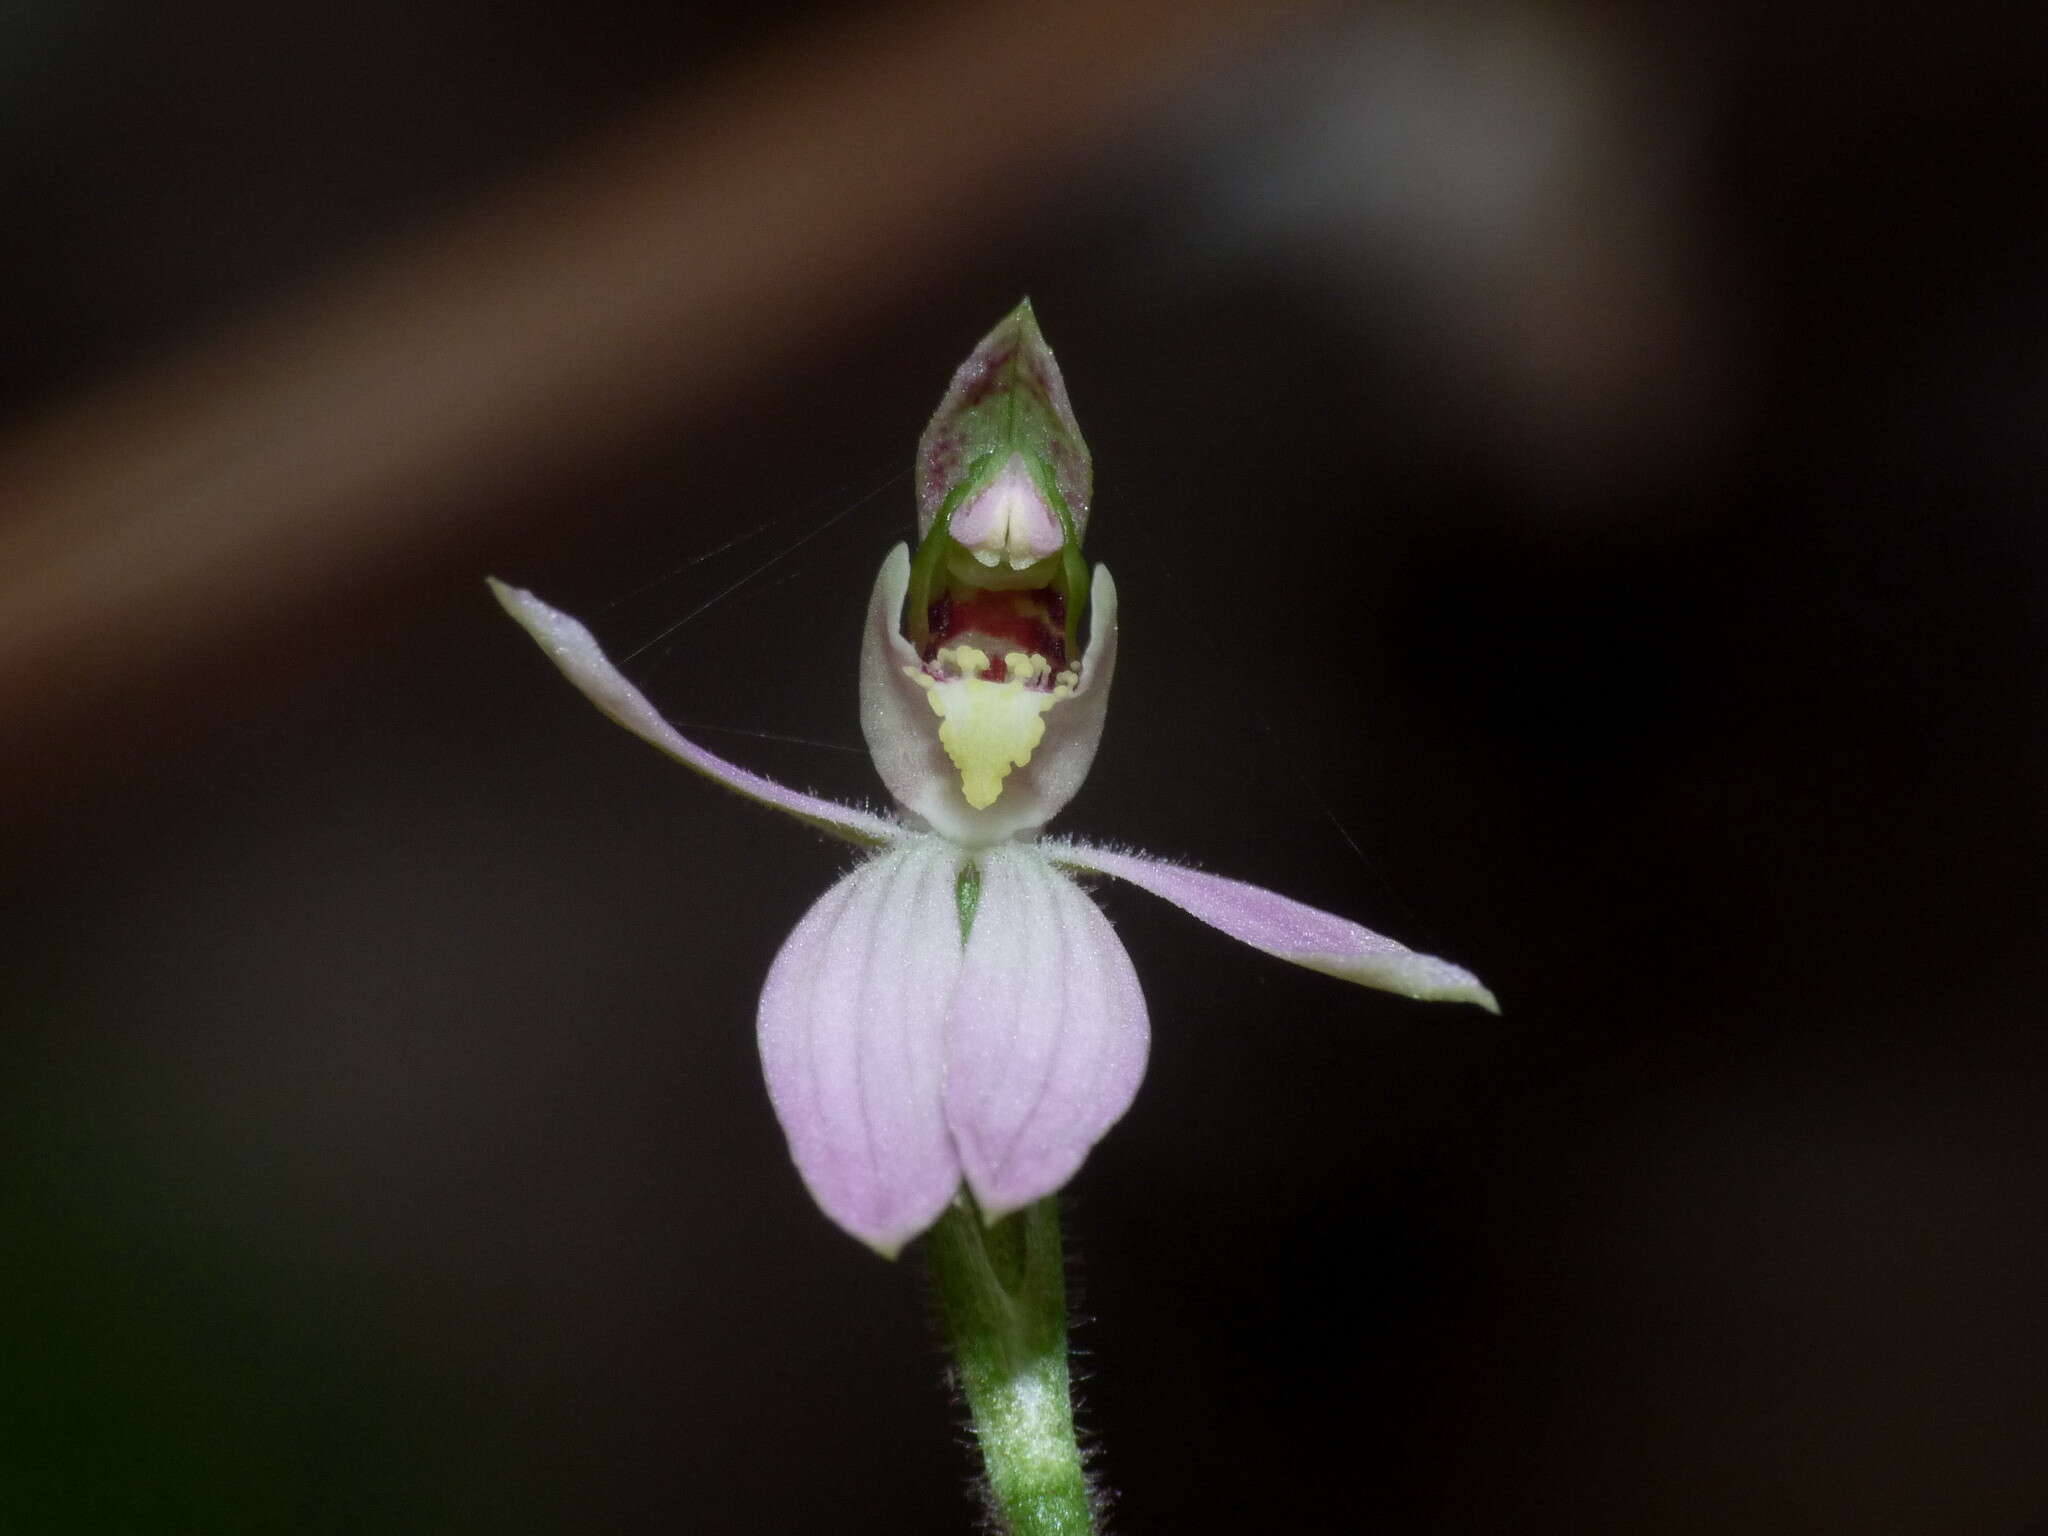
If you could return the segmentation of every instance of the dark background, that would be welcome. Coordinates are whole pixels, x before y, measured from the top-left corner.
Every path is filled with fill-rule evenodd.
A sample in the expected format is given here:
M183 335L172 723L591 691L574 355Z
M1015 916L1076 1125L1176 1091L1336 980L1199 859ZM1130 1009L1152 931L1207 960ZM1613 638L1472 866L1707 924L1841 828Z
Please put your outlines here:
M1473 966L1503 998L1503 1020L1361 993L1238 948L1134 891L1100 891L1145 978L1156 1038L1148 1083L1072 1189L1085 1403L1124 1531L2014 1532L2048 1529L2048 1046L2041 1034L2045 331L2040 42L2022 8L1692 7L1633 22L1600 5L1306 10L932 225L947 254L911 284L859 264L827 272L835 312L659 429L563 438L556 473L530 478L484 458L418 513L437 529L295 577L253 552L201 573L222 626L201 650L161 633L13 721L0 868L0 1529L25 1531L961 1531L966 1465L912 1262L884 1265L817 1216L789 1167L753 1059L751 1008L779 940L846 861L841 849L704 785L598 718L489 603L486 571L528 584L597 627L629 667L669 712L752 766L846 798L880 793L856 744L854 638L875 562L910 526L909 452L953 365L1023 292L1035 298L1097 460L1091 552L1120 578L1125 652L1099 767L1062 825L1269 883ZM301 295L659 106L839 45L807 31L867 13L631 4L104 4L6 10L0 404L25 433L261 314L291 316ZM35 511L0 459L0 521Z

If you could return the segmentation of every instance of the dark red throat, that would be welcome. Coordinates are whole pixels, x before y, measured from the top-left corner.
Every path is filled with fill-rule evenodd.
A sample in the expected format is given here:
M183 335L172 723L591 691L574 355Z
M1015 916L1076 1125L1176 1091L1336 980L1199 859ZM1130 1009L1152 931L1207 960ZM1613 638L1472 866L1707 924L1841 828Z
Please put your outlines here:
M945 589L929 604L930 641L924 657L929 661L940 648L957 643L959 638L977 634L1000 643L1002 650L991 655L987 679L1005 681L1007 670L1002 653L1013 650L1044 657L1055 674L1067 668L1064 598L1053 588L1013 590Z

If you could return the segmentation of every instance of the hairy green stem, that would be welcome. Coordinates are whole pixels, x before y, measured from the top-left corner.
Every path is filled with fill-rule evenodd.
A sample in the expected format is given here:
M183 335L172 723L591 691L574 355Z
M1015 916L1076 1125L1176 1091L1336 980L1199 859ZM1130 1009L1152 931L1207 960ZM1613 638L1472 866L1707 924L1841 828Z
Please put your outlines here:
M1073 1426L1066 1333L1065 1282L1056 1197L1050 1197L989 1227L967 1200L955 1203L928 1234L928 1256L948 1340L983 1458L991 1512L1004 1536L1089 1536L1096 1530L1092 1500Z

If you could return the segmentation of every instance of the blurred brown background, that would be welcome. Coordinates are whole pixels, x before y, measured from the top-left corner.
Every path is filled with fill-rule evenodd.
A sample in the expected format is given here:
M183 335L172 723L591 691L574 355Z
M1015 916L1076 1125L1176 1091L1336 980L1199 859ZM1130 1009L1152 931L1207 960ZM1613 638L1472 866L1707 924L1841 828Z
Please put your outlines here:
M2045 321L2039 38L2022 7L1363 5L536 6L378 0L345 9L101 1L0 10L7 303L0 311L0 1096L0 1529L25 1531L961 1531L964 1469L911 1263L885 1266L816 1216L786 1162L752 1054L752 1000L779 940L844 861L840 850L712 790L598 718L494 609L481 576L506 575L589 619L673 716L748 763L832 794L874 798L852 697L854 631L880 551L910 528L909 450L958 358L1024 292L1037 302L1098 461L1091 545L1125 591L1124 663L1101 763L1064 825L1265 881L1473 965L1504 998L1505 1021L1362 994L1237 949L1134 892L1103 891L1153 1002L1152 1076L1074 1189L1086 1396L1124 1531L2025 1532L2048 1528L2048 1044L2042 1037Z

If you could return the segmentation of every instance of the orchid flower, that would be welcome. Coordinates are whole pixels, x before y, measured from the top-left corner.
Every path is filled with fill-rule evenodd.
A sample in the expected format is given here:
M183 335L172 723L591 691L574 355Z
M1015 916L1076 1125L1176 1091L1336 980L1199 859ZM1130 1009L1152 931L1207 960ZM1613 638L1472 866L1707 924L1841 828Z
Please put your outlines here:
M1131 960L1109 923L1069 872L1110 876L1153 893L1228 936L1283 960L1411 998L1497 1005L1470 972L1277 893L1145 855L1039 835L1082 786L1102 732L1118 648L1117 590L1106 567L1081 561L1092 474L1061 376L1027 301L997 326L959 369L920 444L916 553L897 545L883 560L868 606L859 664L861 725L876 767L900 811L886 816L792 790L719 757L678 733L609 661L585 626L526 592L493 581L497 598L576 687L619 724L726 788L873 852L820 897L783 944L761 993L757 1033L770 1096L804 1183L832 1221L886 1256L929 1228L964 1186L990 1223L1059 1190L1134 1099L1150 1041L1146 1008Z

